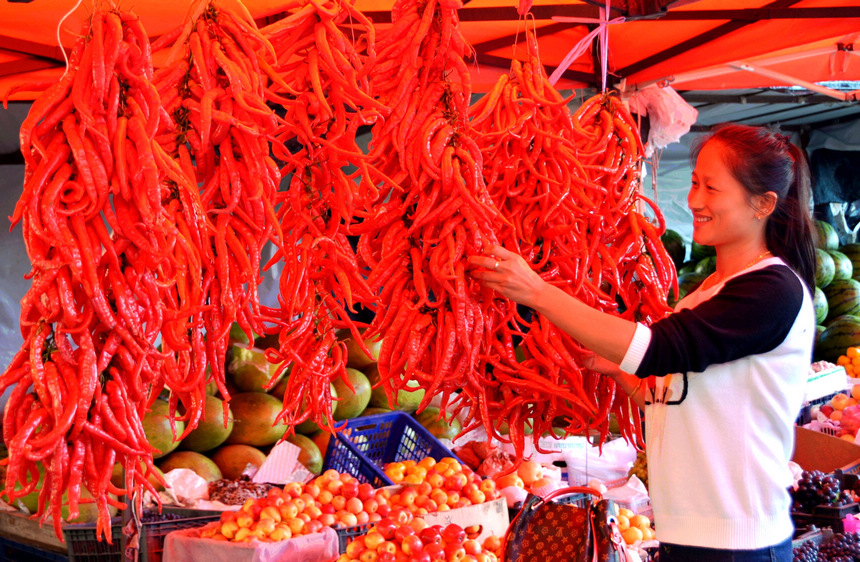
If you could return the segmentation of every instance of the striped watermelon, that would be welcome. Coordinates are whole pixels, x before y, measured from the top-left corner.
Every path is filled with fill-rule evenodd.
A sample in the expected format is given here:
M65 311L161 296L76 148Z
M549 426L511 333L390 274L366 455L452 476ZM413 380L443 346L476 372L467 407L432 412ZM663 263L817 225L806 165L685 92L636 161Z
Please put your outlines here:
M833 258L835 268L834 279L853 279L853 265L851 260L843 253L837 250L827 250L828 254Z
M819 287L815 287L814 292L814 307L816 320L816 324L823 324L828 314L829 307L828 304L827 299L823 291Z
M815 283L816 287L824 288L833 280L835 273L835 263L832 256L827 251L817 248L816 251L815 276Z
M839 237L837 231L830 223L820 220L816 220L817 240L817 247L827 250L833 250L839 248Z
M850 243L840 247L839 251L845 255L851 260L853 268L853 278L860 281L860 243Z
M818 338L818 342L815 352L815 358L836 363L840 355L845 354L847 348L860 345L860 317L851 315L843 315L832 320Z
M830 320L842 315L860 315L860 282L850 279L836 279L823 289L824 295L826 296L829 308L827 318L828 326Z

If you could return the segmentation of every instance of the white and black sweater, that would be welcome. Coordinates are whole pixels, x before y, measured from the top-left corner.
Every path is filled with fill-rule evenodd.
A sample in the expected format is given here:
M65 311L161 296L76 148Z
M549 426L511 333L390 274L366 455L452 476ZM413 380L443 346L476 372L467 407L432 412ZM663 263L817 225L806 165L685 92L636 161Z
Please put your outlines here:
M663 542L722 549L755 549L775 545L791 536L793 528L789 513L791 476L787 465L794 447L794 422L802 404L815 330L812 298L797 275L779 258L769 258L708 289L694 291L677 305L675 314L647 328L639 324L621 367L642 377L657 374L656 387L646 398L646 440L651 498L658 536Z

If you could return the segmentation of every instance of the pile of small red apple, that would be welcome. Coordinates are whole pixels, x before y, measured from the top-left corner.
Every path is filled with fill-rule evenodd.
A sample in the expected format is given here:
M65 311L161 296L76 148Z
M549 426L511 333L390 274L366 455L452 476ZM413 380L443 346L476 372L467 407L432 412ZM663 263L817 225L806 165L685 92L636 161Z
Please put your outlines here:
M467 538L467 533L459 525L451 524L443 527L439 525L430 525L418 516L407 524L399 524L388 518L382 519L364 535L358 537L347 545L345 552L336 561L338 562L495 562L499 559L496 553L501 550L500 538L492 536L487 538L482 546L476 539Z
M495 482L491 479L483 479L467 466L450 457L437 461L430 456L417 462L412 460L387 464L384 468L385 473L394 483L407 485L403 490L392 495L390 499L390 505L403 507L416 516L459 508L494 500L499 497Z
M287 484L283 489L273 488L265 498L248 499L239 511L225 511L217 522L210 523L201 529L201 537L236 542L247 542L254 539L269 542L284 540L297 536L319 532L325 525L337 528L358 526L379 521L384 517L392 516L400 520L407 516L410 520L413 515L403 508L393 509L389 502L389 492L384 489L375 489L368 483L360 483L355 477L329 470L306 484L295 482Z

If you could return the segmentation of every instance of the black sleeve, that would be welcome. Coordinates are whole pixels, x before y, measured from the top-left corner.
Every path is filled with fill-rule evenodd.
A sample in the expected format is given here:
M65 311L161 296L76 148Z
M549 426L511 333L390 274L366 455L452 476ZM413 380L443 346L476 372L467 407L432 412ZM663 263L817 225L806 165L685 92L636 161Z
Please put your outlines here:
M751 355L771 351L785 339L794 323L803 301L803 285L794 273L785 265L775 265L741 275L728 281L716 295L693 308L679 311L651 325L651 340L636 374L641 377L683 372L700 372L710 365L724 363Z

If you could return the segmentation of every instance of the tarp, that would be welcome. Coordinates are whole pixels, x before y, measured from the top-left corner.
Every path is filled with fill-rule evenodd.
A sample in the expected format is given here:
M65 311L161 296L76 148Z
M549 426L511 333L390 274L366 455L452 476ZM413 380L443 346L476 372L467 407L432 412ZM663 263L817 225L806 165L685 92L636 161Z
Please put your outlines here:
M598 0L536 0L525 20L517 15L518 2L511 0L471 0L459 11L463 33L476 50L472 84L476 92L487 91L501 72L508 72L511 57L523 55L523 31L526 25L536 29L542 60L550 73L557 68L567 53L592 30L599 27L601 5L611 5L606 17L609 49L608 66L610 86L619 86L623 80L627 88L658 81L672 84L676 90L762 87L793 84L797 80L812 81L860 79L860 8L856 0L613 0L605 3ZM57 37L69 49L93 7L94 0L20 0L0 3L0 91L20 81L55 79L64 64ZM120 4L138 14L147 32L154 38L183 23L193 2L186 0L149 0L132 4ZM228 6L245 9L263 26L279 20L304 2L299 0L217 0ZM597 49L588 48L564 72L559 88L577 88L601 84ZM390 23L393 0L355 0L355 5L382 29Z

